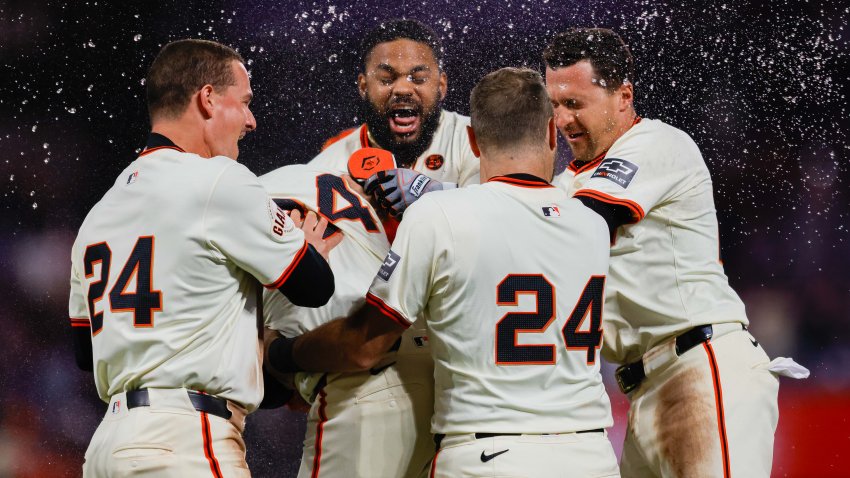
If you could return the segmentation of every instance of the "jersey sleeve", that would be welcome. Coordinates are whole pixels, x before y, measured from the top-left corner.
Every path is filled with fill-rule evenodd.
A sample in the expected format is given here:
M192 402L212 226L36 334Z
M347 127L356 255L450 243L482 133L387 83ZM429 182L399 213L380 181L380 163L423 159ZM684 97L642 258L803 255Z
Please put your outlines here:
M209 245L256 278L268 288L278 288L285 282L307 250L307 245L302 231L298 229L288 215L282 211L268 195L256 176L245 167L235 162L223 171L211 192L204 220Z
M75 264L72 264L70 279L70 287L69 310L68 316L70 319L70 325L74 328L81 327L90 328L90 319L87 305L86 292L83 285L83 279L78 272Z
M693 182L693 178L701 173L699 166L702 161L699 151L690 139L686 142L680 137L667 132L649 129L632 135L612 148L582 187L573 195L578 198L587 198L630 210L632 222L641 221L649 210L671 199Z
M432 293L439 263L447 259L447 253L444 245L450 232L445 226L445 219L439 207L426 196L409 208L399 228L392 246L378 272L367 295L366 301L380 310L383 314L405 327L409 327L424 310Z

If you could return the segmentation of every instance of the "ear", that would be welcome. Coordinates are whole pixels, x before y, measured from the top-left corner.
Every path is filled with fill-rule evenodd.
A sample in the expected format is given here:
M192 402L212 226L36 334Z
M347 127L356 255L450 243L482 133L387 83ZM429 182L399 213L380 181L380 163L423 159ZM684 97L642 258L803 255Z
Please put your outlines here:
M626 82L621 85L618 90L619 100L619 107L620 111L626 111L632 108L634 99L633 94L633 86L631 82Z
M439 97L440 101L444 100L447 94L447 76L445 72L441 71L440 70L439 87Z
M208 119L212 117L216 100L213 95L214 89L212 85L206 84L201 88L197 94L197 100L199 109L204 117L204 119Z
M476 137L474 131L471 126L467 126L467 132L470 145L471 149L473 153L476 158L480 158L480 150L478 146Z
M366 93L367 89L366 76L364 73L359 73L357 79L358 87L358 91L362 99L366 99Z
M554 120L554 116L549 119L548 124L548 137L547 137L550 150L554 151L557 146L557 133L555 124Z

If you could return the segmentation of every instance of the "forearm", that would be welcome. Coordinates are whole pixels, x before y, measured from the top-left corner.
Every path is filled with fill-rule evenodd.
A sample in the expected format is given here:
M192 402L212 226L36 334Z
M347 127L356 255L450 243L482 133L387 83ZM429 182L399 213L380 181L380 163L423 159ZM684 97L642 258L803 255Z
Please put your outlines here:
M278 339L271 343L268 354L269 365L281 372L307 371L316 372L352 372L366 370L374 366L392 346L405 329L387 318L367 304L350 317L334 320L304 334L289 342L279 342L286 339Z

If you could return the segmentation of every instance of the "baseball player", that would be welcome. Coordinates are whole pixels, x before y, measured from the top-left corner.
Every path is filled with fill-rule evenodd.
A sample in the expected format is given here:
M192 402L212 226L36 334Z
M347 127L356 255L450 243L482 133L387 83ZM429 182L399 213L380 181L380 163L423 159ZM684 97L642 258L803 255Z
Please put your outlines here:
M366 371L347 374L302 373L295 375L297 388L310 407L299 477L416 477L425 469L433 453L433 441L429 429L433 406L433 365L424 326L418 325L409 329L382 363ZM380 213L369 202L365 193L354 183L309 164L282 167L261 177L261 182L281 207L315 211L332 221L327 230L344 234L346 239L330 253L329 262L336 278L336 291L327 305L314 309L299 307L280 294L265 293L264 309L267 326L290 338L300 335L336 318L347 316L362 305L367 291L390 247Z
M507 68L487 75L474 89L470 99L472 118L471 146L480 155L482 184L424 196L407 210L391 249L373 282L364 307L348 318L331 322L294 340L287 352L292 366L355 370L374 366L394 341L423 313L435 362L435 407L432 427L439 450L432 460L431 477L564 476L586 477L619 476L614 451L603 430L612 424L609 401L600 378L598 350L602 339L601 313L608 261L607 228L604 220L551 184L556 137L551 107L540 74L529 70Z
M365 121L360 127L347 130L327 142L323 151L310 162L328 171L343 174L347 172L347 159L358 149L371 146L392 151L400 168L382 173L368 184L367 193L376 194L396 217L400 217L405 208L426 192L478 183L479 162L470 149L466 131L470 118L444 110L440 106L447 93L447 76L441 66L443 49L439 38L433 30L415 20L394 20L385 22L366 34L361 47L361 71L357 79Z
M270 199L254 174L237 162L238 140L257 126L249 107L252 93L241 55L222 44L200 40L182 40L165 45L152 64L146 82L152 131L145 150L118 177L112 187L87 215L73 246L69 309L80 367L94 371L98 395L110 405L86 452L83 476L249 476L242 437L245 415L256 409L263 395L257 309L258 281L302 306L316 307L324 304L334 292L333 274L319 252L326 253L336 240L321 240L326 222L311 215L305 219L310 239L319 249L305 242L305 235Z
M623 477L680 477L709 476L769 477L777 417L778 374L805 376L809 372L788 359L771 360L747 330L748 321L741 301L729 285L719 258L718 229L709 172L697 146L687 134L658 120L641 119L633 109L633 61L629 50L618 35L607 29L573 29L554 38L544 52L547 88L555 109L556 124L575 157L560 179L561 187L607 220L612 238L610 270L606 297L603 357L621 365L616 374L620 388L630 399L629 425L621 463Z
M465 185L478 182L479 161L471 151L466 131L469 119L439 108L446 93L447 77L440 67L442 51L438 36L429 28L410 19L383 23L365 35L361 52L362 73L357 77L367 123L335 140L310 162L308 167L285 167L261 177L263 184L285 209L296 206L317 212L348 238L331 254L330 263L338 280L336 294L325 307L309 311L294 306L278 295L266 294L265 313L268 326L291 338L339 317L349 315L362 304L366 293L386 254L398 223L385 215L384 208L375 209L355 184L346 183L338 176L349 173L362 180L383 168L371 160L352 165L349 160L368 147L380 147L393 152L396 164L380 184L373 175L372 188L391 193L393 180L413 182L418 188L397 188L395 205L383 202L398 215L424 191L438 190L451 183ZM311 404L299 477L336 477L393 478L417 476L426 467L434 451L429 425L433 409L433 366L423 325L410 328L391 353L369 371L350 374L298 374L295 379L300 393Z

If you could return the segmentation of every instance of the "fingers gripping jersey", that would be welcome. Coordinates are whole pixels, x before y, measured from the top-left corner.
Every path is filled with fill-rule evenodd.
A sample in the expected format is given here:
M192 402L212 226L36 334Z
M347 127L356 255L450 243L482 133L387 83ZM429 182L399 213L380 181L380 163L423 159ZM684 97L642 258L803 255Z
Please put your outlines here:
M417 160L411 168L441 182L457 183L461 187L479 182L479 160L474 155L469 144L467 129L469 118L455 113L442 110L439 125L428 148ZM339 175L347 172L347 160L358 149L370 146L367 126L364 124L331 144L309 163L313 166Z
M368 300L404 326L421 314L425 315L435 363L436 395L432 431L438 433L503 432L508 433L558 433L607 427L612 424L609 402L599 372L598 348L601 341L601 313L608 261L607 227L603 219L563 192L545 183L504 178L473 186L425 196L408 210L384 264L372 285Z
M253 173L239 163L224 157L204 158L168 147L148 150L123 171L107 194L94 206L83 223L72 250L70 317L91 320L95 380L99 395L105 401L118 392L142 388L189 388L229 399L253 411L263 396L256 312L257 280L271 288L281 285L306 249L303 233L271 201Z
M632 362L662 340L702 324L736 321L747 324L743 304L729 285L719 258L719 235L710 176L704 161L695 143L687 134L660 121L643 119L616 141L604 157L580 168L571 166L559 178L560 186L572 195L586 197L629 208L636 223L620 227L612 247L606 306L605 357L617 363Z

